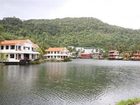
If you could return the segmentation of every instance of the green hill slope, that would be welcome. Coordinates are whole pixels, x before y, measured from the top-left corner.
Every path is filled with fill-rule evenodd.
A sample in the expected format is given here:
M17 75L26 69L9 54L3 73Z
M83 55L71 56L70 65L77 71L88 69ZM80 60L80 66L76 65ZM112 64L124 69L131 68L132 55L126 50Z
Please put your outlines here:
M97 47L107 49L117 49L121 51L140 50L140 32L139 30L135 30L123 28L122 27L114 26L104 23L101 21L97 19L93 18L72 18L54 19L50 20L44 19L35 20L35 19L23 21L19 19L14 17L15 18L8 17L10 18L5 18L2 20L0 20L0 32L1 36L0 38L1 40L6 39L12 39L19 38L17 39L24 38L29 38L36 42L41 46L44 48L46 48L50 46L65 46L72 45L76 46Z

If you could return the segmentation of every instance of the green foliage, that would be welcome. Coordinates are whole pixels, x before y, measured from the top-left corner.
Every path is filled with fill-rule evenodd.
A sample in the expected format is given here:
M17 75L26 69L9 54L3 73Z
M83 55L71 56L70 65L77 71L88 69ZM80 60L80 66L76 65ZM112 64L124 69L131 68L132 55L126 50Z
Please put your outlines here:
M14 18L9 17L7 18L2 19L4 20L0 20L0 31L2 26L3 28L3 33L0 37L0 40L9 39L24 39L28 38L32 40L38 44L43 49L45 49L49 47L54 47L65 46L63 47L70 46L75 46L92 47L96 47L103 48L106 50L113 49L117 49L121 52L128 51L133 51L140 50L140 30L135 30L114 26L104 23L101 21L97 19L93 18L71 18L55 19L49 20L45 19L31 20L23 21L18 18L12 17Z
M62 61L67 62L71 61L71 59L70 58L66 58Z
M0 53L0 62L3 62L7 60L7 54L3 53Z
M0 35L4 30L4 29L2 25L0 25Z
M133 99L123 100L116 104L117 105L135 105L139 103L140 103L140 98L135 98Z

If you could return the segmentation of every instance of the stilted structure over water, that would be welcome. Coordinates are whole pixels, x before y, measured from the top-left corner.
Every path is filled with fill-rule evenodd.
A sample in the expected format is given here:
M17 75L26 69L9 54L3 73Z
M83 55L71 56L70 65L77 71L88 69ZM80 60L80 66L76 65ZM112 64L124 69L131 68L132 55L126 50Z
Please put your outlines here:
M37 52L38 45L34 44L33 42L28 39L26 40L8 40L0 41L0 62L2 62L8 64L21 64L19 63L23 64L23 62L25 63L29 63L29 62L34 60L37 59L38 59L39 52Z
M55 48L52 48L46 49L46 54L44 56L45 59L50 60L55 60L60 61L66 59L70 57L70 53L68 49L64 47L59 47Z
M109 56L108 59L111 60L122 60L124 58L120 57L119 51L115 50L110 50L108 56Z
M132 54L131 60L136 60L140 61L140 51L137 51L133 53Z

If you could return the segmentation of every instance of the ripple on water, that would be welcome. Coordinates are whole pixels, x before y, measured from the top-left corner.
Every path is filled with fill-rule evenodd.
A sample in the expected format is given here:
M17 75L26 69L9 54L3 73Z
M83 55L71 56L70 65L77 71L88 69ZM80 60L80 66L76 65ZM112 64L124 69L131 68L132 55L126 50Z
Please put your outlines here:
M140 97L140 69L140 62L124 61L118 61L96 60L76 60L66 63L48 63L39 65L25 66L7 66L0 70L0 105L114 105L114 103L122 99L125 99L133 97Z

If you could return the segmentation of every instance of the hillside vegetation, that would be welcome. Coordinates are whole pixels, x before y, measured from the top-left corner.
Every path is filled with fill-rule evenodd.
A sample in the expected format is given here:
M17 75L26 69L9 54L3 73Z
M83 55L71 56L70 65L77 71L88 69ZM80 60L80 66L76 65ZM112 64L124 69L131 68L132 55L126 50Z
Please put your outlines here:
M32 40L34 42L38 44L43 48L46 48L56 46L73 46L94 47L103 48L106 50L113 49L117 49L122 52L125 51L133 51L140 50L140 30L136 30L128 29L116 26L113 26L94 18L72 18L54 19L50 20L46 19L36 19L28 20L24 21L18 18L12 17L8 17L1 20L0 21L0 40L11 39L24 39L28 38Z

